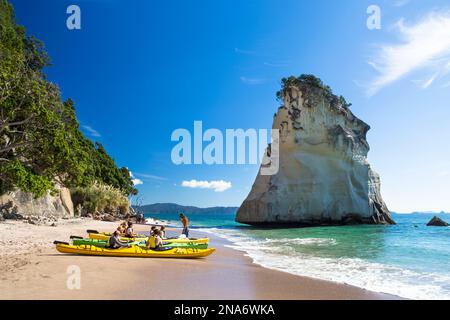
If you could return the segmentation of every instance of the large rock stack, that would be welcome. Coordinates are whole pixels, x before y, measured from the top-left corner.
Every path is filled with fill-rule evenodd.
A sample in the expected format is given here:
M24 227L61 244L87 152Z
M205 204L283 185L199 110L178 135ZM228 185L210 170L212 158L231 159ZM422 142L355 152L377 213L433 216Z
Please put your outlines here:
M351 112L345 99L332 94L331 89L323 85L320 80L312 76L304 76L297 78L283 79L283 89L277 94L284 103L274 117L273 129L280 129L279 170L277 174L269 176L258 174L250 193L239 209L236 218L238 222L255 225L294 225L305 226L359 224L394 224L380 193L380 178L371 168L367 160L369 148L366 135L370 127Z

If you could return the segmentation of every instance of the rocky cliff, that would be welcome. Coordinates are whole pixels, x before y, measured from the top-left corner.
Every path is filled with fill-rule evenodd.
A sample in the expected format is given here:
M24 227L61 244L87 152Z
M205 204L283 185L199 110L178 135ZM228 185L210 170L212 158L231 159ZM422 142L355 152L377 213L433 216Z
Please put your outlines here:
M12 191L0 196L0 219L4 218L9 219L26 219L32 221L37 218L42 219L47 219L70 218L74 217L74 209L69 189L62 187L57 187L55 194L47 193L45 196L37 198L32 194L18 190Z
M303 226L359 224L394 224L388 209L383 200L380 191L380 178L371 168L367 160L369 148L366 135L370 127L366 123L354 116L344 98L334 95L329 87L313 76L303 76L296 78L283 79L283 88L277 95L284 103L274 116L273 129L280 129L279 156L279 172L272 176L258 174L250 193L237 212L236 221L243 223L257 225L280 225L287 224Z

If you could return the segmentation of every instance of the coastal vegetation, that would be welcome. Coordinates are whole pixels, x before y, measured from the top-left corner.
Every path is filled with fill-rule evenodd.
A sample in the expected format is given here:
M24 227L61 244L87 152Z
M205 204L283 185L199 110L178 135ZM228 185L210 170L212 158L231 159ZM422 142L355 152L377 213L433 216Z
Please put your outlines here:
M90 210L103 210L108 202L122 208L128 203L127 196L137 194L127 167L119 168L100 143L95 143L85 137L81 131L75 110L75 103L70 99L63 101L58 86L47 80L43 68L50 66L50 59L42 42L26 34L24 27L17 25L11 4L6 0L0 0L0 195L16 189L31 193L37 198L56 192L58 186L68 187L77 197L78 203Z
M292 86L304 89L317 89L323 91L324 96L328 97L334 104L338 104L345 108L349 108L352 104L347 102L346 99L342 95L338 97L334 95L332 90L330 86L324 84L322 80L314 75L308 74L303 74L298 77L292 76L286 78L282 78L281 83L281 90L277 91L276 96L279 101L283 101L287 89Z
M96 181L88 186L84 187L80 186L72 189L72 200L76 208L81 205L86 212L100 212L125 214L129 212L130 206L129 199L118 189L111 186Z

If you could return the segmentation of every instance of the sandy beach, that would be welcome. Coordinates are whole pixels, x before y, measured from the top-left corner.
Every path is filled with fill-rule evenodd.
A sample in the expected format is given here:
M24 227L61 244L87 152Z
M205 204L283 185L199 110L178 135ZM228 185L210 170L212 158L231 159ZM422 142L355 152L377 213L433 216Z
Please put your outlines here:
M70 235L86 235L85 229L114 230L116 223L94 221L89 219L61 220L56 227L31 225L18 221L7 221L0 224L0 299L186 299L290 299L397 299L396 297L372 292L351 286L297 276L260 267L242 253L225 246L227 242L219 238L210 236L210 247L218 248L216 253L205 259L184 260L77 256L60 254L54 249L53 240L68 241ZM81 273L81 286L80 290L67 288L68 270L69 266L78 266ZM149 226L137 225L135 231L148 231ZM180 231L171 229L169 235ZM200 236L199 232L194 232L193 236Z

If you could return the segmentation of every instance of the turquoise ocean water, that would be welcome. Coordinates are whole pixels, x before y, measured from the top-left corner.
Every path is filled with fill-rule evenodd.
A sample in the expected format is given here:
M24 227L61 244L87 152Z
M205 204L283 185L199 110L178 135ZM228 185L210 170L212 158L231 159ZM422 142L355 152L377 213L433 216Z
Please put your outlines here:
M428 214L393 215L397 225L393 226L361 226L325 227L294 229L258 229L239 224L234 221L234 214L194 214L189 216L192 226L226 239L231 242L230 246L247 254L256 263L268 268L285 271L294 274L349 284L377 292L392 294L411 299L450 299L450 227L426 227L425 225L434 215ZM153 214L148 216L168 221L173 225L179 225L178 214ZM450 221L450 214L438 215L445 220Z

